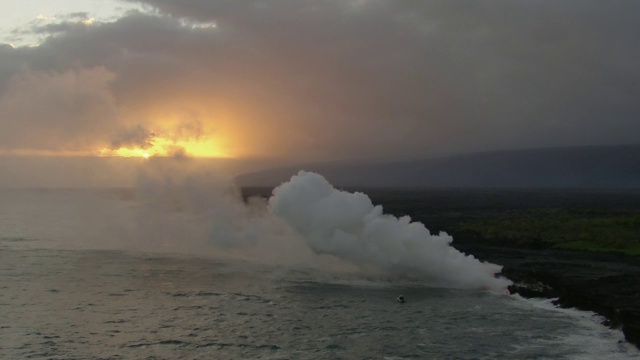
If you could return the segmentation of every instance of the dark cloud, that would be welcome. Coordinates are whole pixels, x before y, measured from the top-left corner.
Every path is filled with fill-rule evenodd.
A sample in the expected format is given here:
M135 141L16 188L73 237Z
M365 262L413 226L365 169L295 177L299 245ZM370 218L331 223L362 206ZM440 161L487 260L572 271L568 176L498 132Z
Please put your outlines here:
M90 19L91 17L91 15L87 12L72 12L74 13L65 14L64 17L65 19L70 20L81 20Z
M105 138L100 134L109 132L109 128L118 121L115 101L108 87L109 82L113 80L113 74L103 68L83 68L81 69L72 69L62 72L36 72L25 70L11 78L0 98L0 107L2 115L2 121L0 125L0 149L7 151L30 149L44 151L53 151L72 152L102 145Z
M443 1L339 0L329 1L274 0L270 1L146 0L150 13L131 13L115 22L88 26L70 21L35 29L50 35L38 48L0 48L0 110L4 115L0 130L4 148L77 148L97 143L116 144L124 129L139 129L175 138L197 138L211 133L225 140L231 152L248 156L268 156L308 161L347 158L419 158L434 154L520 147L629 143L640 143L640 46L639 2L628 1ZM57 134L57 139L47 139L47 134Z
M117 133L111 144L111 149L118 149L122 147L129 147L145 149L149 148L153 145L153 141L154 133L140 125L138 125L132 128L124 129Z

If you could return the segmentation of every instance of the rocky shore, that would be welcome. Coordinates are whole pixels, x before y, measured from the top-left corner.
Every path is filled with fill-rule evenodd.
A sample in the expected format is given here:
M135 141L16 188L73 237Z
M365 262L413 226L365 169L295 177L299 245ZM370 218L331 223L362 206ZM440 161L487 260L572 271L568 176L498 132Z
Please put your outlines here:
M458 248L463 251L474 255L480 259L504 265L503 274L515 283L510 288L511 293L517 293L524 297L535 297L556 298L555 303L560 306L595 312L606 318L606 325L623 330L626 340L640 348L640 257L627 255L595 253L578 251L536 250L507 248L468 244L461 244Z
M374 203L383 205L385 213L401 216L408 215L414 220L424 223L432 233L446 232L454 237L453 246L482 260L503 265L503 274L515 283L509 291L527 297L557 298L556 303L560 306L595 312L606 318L607 325L622 330L627 340L640 348L640 256L554 249L560 243L542 241L564 239L570 233L578 239L582 236L595 237L595 244L608 242L601 238L603 232L608 235L627 235L632 242L637 239L637 223L635 218L640 212L640 191L625 191L546 189L415 189L359 189L370 196ZM243 195L267 197L271 195L271 188L243 188ZM496 224L496 236L488 237L470 224L485 224L479 228L486 230L492 221ZM526 218L525 227L518 227L517 238L513 240L513 223ZM576 230L557 225L567 221L577 226ZM585 224L590 225L590 232L585 230Z

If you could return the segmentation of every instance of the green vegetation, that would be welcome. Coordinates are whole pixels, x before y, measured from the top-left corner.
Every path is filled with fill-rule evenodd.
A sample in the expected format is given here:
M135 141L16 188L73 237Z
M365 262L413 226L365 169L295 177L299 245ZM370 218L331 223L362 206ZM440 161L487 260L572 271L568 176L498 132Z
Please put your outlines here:
M594 251L613 251L636 255L640 255L640 214L636 213L614 212L604 212L595 210L552 208L550 209L533 209L503 212L492 217L460 224L459 230L468 231L492 242L517 246L550 247L562 249L574 249Z

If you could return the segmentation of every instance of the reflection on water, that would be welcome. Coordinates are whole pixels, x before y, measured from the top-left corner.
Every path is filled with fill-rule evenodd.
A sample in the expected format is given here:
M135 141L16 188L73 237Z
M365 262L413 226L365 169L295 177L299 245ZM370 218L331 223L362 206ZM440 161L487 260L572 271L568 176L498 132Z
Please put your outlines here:
M392 284L372 278L339 278L304 269L293 270L189 257L177 257L103 251L21 250L16 248L16 239L0 241L0 358L194 358L271 358L294 359L343 358L458 358L462 359L631 358L638 356L638 351L624 343L620 333L598 325L597 320L585 313L550 310L544 302L534 302L483 292L427 288L414 283ZM400 305L395 299L401 293L408 301Z

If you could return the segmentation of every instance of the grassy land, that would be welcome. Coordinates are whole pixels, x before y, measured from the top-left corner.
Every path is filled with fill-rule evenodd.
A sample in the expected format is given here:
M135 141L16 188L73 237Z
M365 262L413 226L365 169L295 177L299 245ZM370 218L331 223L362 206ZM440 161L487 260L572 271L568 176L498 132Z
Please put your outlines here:
M549 209L537 209L502 213L490 218L460 224L457 230L472 232L489 241L496 243L524 246L550 247L564 249L576 249L594 251L612 251L640 255L640 214L609 212L598 210L551 208Z
M640 193L621 193L564 191L480 190L437 190L431 191L372 193L375 203L383 204L386 212L397 216L408 215L414 220L422 222L433 232L445 231L453 236L455 242L484 242L501 246L570 249L603 252L620 252L640 256Z

